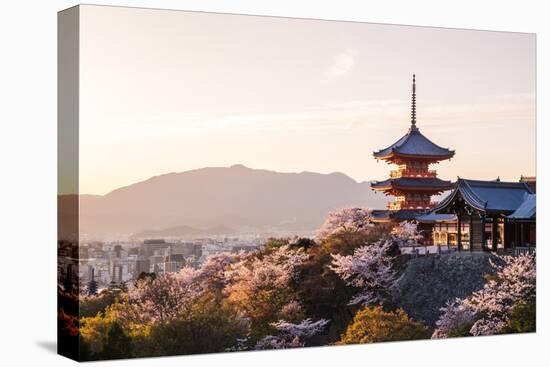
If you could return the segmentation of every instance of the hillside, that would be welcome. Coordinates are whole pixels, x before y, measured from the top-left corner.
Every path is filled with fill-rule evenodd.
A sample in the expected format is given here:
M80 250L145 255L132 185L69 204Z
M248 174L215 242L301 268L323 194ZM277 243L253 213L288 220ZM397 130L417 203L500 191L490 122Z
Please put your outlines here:
M228 167L205 168L177 173L171 173L153 177L145 181L117 189L103 196L80 196L80 229L90 237L99 237L114 235L131 235L138 232L164 230L176 227L196 228L200 231L221 226L231 228L233 233L272 231L304 231L317 229L330 210L347 206L384 208L388 199L382 195L373 193L368 182L358 182L341 173L322 174L309 172L285 173L249 168L239 165Z

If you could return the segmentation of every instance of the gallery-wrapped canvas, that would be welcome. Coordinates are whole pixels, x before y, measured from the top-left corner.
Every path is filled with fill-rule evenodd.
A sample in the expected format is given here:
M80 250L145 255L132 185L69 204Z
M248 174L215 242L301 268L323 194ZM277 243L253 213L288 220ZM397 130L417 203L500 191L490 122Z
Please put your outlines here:
M535 34L530 34L117 7L79 5L58 14L58 353L80 361L308 347L535 332L536 296Z

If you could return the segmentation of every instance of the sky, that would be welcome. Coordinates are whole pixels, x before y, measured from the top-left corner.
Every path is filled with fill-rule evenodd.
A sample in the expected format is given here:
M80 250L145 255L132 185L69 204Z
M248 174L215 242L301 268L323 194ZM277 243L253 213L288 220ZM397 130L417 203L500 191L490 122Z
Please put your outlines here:
M496 32L282 18L91 6L81 6L80 31L80 193L99 194L162 174L206 167L218 167L242 164L254 168L286 172L343 172L358 181L386 179L393 168L372 158L372 152L387 147L406 133L410 124L411 74L417 73L417 125L422 133L437 144L455 150L455 158L433 166L444 180L456 178L518 180L521 175L535 175L536 98L535 34Z

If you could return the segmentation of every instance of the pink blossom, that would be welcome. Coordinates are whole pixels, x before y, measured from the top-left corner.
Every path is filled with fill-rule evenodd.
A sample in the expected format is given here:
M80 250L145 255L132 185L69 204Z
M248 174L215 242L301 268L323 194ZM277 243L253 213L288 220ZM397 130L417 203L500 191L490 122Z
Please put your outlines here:
M331 235L343 232L356 232L365 230L373 224L370 223L371 215L369 209L357 208L344 208L329 213L326 219L316 236L317 241L321 241Z
M336 254L332 254L333 260L331 268L347 284L354 287L361 288L360 293L353 297L349 304L363 304L365 305L383 302L386 294L394 285L396 281L396 274L393 268L393 257L388 255L391 245L390 240L369 245L363 246L355 250L354 254L346 256Z
M456 313L472 313L475 321L470 330L471 335L492 335L501 331L508 321L508 316L513 307L520 302L530 303L535 301L536 293L536 255L525 254L518 256L503 256L499 257L503 265L492 264L497 271L493 279L487 281L483 288L465 299L454 301L452 305L442 309L443 313L436 325L438 326L433 337L446 337L453 327L460 326L458 321L463 321L463 325L473 321L462 315L463 319L458 318Z
M269 335L261 339L256 345L256 349L282 349L299 347L303 347L305 344L305 340L321 332L329 322L329 320L322 319L312 323L311 319L306 319L298 324L290 323L283 320L270 324L279 331L279 336Z

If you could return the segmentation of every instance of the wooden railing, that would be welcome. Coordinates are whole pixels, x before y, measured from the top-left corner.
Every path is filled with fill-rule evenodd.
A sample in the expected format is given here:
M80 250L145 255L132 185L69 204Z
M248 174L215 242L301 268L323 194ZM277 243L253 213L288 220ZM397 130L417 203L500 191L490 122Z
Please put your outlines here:
M436 170L414 169L405 169L401 170L394 170L390 171L390 178L413 177L411 178L420 177L429 177L429 178L438 176L437 175L437 171Z
M435 207L436 203L428 200L426 201L400 201L392 202L388 203L388 209L393 210L409 209L413 210L420 209L430 209L434 207Z
M527 254L535 254L536 252L536 247L532 247L531 246L527 247L514 247L513 250L513 254L516 256Z

